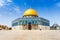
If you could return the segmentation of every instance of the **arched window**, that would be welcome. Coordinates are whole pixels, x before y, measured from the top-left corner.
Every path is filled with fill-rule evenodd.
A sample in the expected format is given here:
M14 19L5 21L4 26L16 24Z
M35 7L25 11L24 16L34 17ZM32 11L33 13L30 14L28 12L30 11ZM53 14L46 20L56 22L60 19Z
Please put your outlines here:
M33 20L32 23L33 24L35 24Z
M25 21L25 24L27 24L27 21Z

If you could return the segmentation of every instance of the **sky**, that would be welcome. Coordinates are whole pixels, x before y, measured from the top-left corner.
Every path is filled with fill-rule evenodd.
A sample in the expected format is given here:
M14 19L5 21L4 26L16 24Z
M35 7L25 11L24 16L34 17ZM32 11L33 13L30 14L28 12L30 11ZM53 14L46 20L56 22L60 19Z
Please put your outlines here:
M9 26L10 28L12 24L12 21L18 18L23 16L25 10L29 9L30 8L31 8L37 11L39 17L42 17L49 20L50 21L50 25L54 25L52 24L56 23L60 25L60 0L0 0L0 24Z

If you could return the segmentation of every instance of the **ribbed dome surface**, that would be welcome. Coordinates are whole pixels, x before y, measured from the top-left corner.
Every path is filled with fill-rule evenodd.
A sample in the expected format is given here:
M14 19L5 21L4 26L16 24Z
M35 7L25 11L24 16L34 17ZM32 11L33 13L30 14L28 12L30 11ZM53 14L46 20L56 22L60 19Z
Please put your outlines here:
M29 9L25 11L23 16L38 16L37 12L33 9Z

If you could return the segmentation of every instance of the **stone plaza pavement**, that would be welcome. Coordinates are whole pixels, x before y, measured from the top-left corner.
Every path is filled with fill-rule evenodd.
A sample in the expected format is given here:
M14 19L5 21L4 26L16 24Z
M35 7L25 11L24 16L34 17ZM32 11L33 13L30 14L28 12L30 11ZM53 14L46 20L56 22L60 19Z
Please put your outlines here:
M0 33L0 40L60 40L60 30L40 30L42 31L38 30L1 30Z

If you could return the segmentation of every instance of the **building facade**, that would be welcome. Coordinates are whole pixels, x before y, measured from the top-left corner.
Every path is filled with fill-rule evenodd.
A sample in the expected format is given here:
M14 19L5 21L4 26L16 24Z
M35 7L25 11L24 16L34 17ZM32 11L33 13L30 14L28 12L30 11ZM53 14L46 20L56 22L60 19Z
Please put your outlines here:
M38 16L37 12L36 11L32 9L27 9L29 10L26 10L21 18L16 19L12 21L12 29L23 30L41 30L50 29L49 24L50 26L49 20L43 18Z
M50 30L60 30L60 26L58 24L54 23L50 28Z

